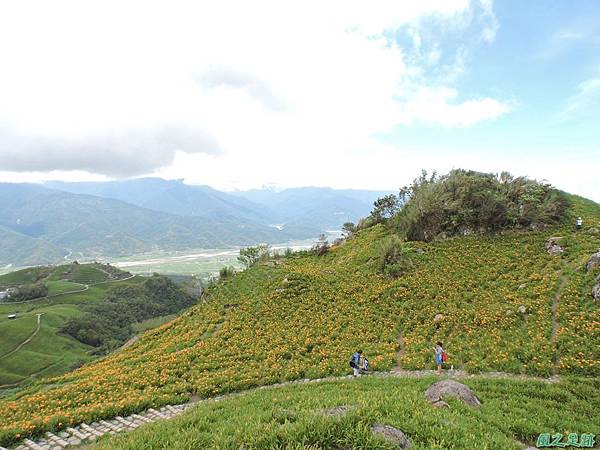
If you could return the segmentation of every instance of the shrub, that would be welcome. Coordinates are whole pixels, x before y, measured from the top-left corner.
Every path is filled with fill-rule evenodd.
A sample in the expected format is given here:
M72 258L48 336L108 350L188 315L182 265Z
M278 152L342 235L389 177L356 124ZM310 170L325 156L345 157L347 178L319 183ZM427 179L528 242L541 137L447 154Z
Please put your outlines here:
M223 279L233 276L235 273L235 268L232 266L223 266L219 271L219 277Z
M27 284L19 286L10 296L6 301L13 302L25 301L33 299L44 297L48 295L48 287L42 282L37 282L33 284Z
M396 278L402 275L412 267L412 263L409 257L403 241L396 235L391 235L382 244L379 251L379 271L386 276L390 278Z
M317 242L312 248L311 251L314 255L321 256L327 253L330 247L330 245L325 235L321 234Z
M539 182L522 177L515 178L505 172L499 175L458 169L438 178L436 173L429 177L425 171L411 186L400 189L399 201L403 206L393 219L395 227L400 234L408 239L429 241L439 236L498 231L504 229L517 227L526 228L541 228L559 221L563 218L568 205L566 198L549 184Z

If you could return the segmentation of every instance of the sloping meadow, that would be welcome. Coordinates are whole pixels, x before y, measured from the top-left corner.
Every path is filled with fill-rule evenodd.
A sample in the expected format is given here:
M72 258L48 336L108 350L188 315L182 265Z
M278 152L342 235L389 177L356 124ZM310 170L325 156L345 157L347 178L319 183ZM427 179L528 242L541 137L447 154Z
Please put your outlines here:
M600 376L600 310L589 294L594 277L582 269L589 255L600 245L599 235L586 231L575 233L570 228L536 233L513 232L492 236L467 236L430 243L407 243L414 268L398 279L387 279L377 272L378 250L387 233L381 225L364 230L322 256L295 256L258 265L218 283L198 304L173 321L147 333L131 347L65 375L39 383L0 403L1 444L6 444L24 436L65 427L69 424L109 417L171 403L180 403L194 395L205 397L285 380L347 373L350 354L361 347L374 370L434 368L432 347L437 340L443 341L449 356L448 364L469 371L503 371L545 376L555 373ZM549 256L544 241L557 233L564 234L565 252L560 256Z

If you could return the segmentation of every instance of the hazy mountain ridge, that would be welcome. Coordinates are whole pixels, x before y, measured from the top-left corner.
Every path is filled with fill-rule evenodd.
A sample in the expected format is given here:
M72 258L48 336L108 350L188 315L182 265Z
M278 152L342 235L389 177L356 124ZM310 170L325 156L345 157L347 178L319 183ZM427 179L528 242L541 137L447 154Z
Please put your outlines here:
M0 264L11 264L18 265L43 263L55 261L72 252L74 257L88 257L124 255L159 249L209 248L253 244L257 242L281 242L297 237L287 230L281 230L248 221L227 219L218 220L206 218L179 216L138 207L118 200L108 199L87 195L73 194L44 188L43 186L23 184L0 184L0 233L3 245L0 254Z
M261 242L278 243L298 239L312 238L327 229L338 228L347 220L355 220L369 213L372 202L364 200L370 196L376 198L376 192L360 191L354 196L328 188L301 188L275 192L269 190L227 193L205 186L189 186L178 180L147 178L122 181L79 183L50 182L43 185L0 183L0 265L12 264L19 266L59 262L65 258L78 259L125 255L158 250L179 250L253 245ZM286 224L280 230L275 224Z

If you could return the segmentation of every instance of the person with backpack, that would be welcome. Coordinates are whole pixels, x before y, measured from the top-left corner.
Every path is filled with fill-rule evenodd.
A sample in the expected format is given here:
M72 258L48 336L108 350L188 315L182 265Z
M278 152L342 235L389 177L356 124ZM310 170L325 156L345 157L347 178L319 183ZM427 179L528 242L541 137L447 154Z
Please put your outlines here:
M363 356L362 361L360 366L361 366L360 368L363 374L368 374L369 370L369 362L367 358Z
M357 350L352 356L350 362L350 367L352 367L353 371L353 377L355 377L359 376L360 372L360 361L362 353L362 350Z
M441 341L437 341L435 348L434 346L435 362L436 362L438 375L442 375L442 365L447 359L447 355L444 349L443 350L443 345Z
M576 228L577 230L581 230L583 225L583 219L581 217L577 217L576 222Z

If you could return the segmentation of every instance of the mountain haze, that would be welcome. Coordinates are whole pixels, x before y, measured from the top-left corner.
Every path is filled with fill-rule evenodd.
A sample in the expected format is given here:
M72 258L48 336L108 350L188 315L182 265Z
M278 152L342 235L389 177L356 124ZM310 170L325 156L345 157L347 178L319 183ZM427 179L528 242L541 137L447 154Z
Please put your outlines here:
M124 255L161 249L178 250L193 248L208 248L254 244L258 242L281 242L299 237L289 232L246 220L225 218L221 219L175 215L143 208L120 201L87 195L72 194L31 184L0 184L0 234L3 244L0 251L0 264L26 265L53 262L63 256L78 258Z
M369 213L375 199L390 192L384 191L352 190L338 190L326 187L305 187L280 190L266 189L256 189L244 191L222 192L208 186L188 185L179 180L166 180L158 178L140 178L122 181L94 182L80 182L72 183L56 181L44 183L47 187L77 194L84 194L120 200L137 206L177 215L203 217L213 219L249 220L265 225L283 224L288 229L292 228L294 233L312 237L328 229L339 229L345 221L355 221Z
M380 193L373 191L340 191L328 188L305 188L289 189L279 192L264 190L230 193L222 192L207 186L190 186L179 180L165 180L158 178L144 178L121 181L69 183L57 181L48 182L43 185L0 183L0 265L10 264L20 266L52 263L67 259L87 259L99 257L124 256L149 251L246 246L261 243L280 243L292 240L314 238L328 229L339 229L344 222L356 220L370 212L372 203Z

